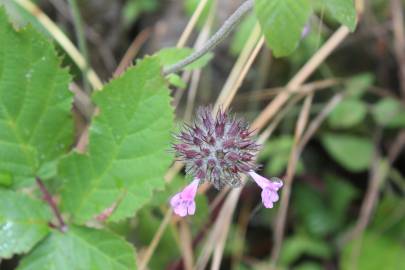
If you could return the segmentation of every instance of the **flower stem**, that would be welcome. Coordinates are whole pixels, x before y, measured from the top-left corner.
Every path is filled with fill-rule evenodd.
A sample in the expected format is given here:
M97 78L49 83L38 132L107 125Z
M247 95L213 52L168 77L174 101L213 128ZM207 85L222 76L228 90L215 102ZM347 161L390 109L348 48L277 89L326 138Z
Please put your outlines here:
M59 225L58 227L61 232L65 232L67 230L67 226L64 221L60 212L52 196L49 192L46 187L42 181L39 177L36 177L36 182L43 196L43 198L51 208L54 214L58 221Z
M253 8L254 4L254 0L247 0L227 19L221 27L207 42L201 49L195 52L186 58L175 64L164 69L163 73L166 75L177 72L181 70L188 65L194 62L216 47L220 43L225 39L232 30L239 22L243 17L246 14Z

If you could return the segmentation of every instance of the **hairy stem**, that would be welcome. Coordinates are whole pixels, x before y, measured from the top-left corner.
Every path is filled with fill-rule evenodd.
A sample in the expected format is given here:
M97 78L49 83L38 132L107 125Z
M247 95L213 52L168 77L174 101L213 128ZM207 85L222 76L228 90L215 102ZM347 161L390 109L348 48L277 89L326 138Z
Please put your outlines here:
M254 0L248 0L242 4L224 23L221 27L207 42L201 49L195 52L188 57L175 64L164 69L163 73L166 75L177 72L181 70L188 65L194 62L210 51L214 49L217 45L223 41L232 30L236 26L246 13L247 13L253 8L254 4Z
M61 232L65 232L67 230L67 226L64 221L60 212L52 196L49 192L46 187L42 181L39 177L36 177L36 182L43 196L43 198L51 208L54 214L58 221L59 225L58 227Z

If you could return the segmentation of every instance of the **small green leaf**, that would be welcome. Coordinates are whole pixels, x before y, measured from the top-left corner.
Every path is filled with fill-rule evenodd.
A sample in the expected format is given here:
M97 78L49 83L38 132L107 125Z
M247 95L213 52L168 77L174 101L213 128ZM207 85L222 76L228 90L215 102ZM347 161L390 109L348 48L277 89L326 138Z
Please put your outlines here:
M165 66L169 66L175 64L180 61L184 59L193 53L193 50L190 48L166 48L161 50L155 54L160 60L162 65ZM207 65L209 61L213 58L213 54L212 53L208 53L206 54L196 61L186 66L185 70L189 70L198 69L203 67Z
M62 203L63 209L69 212L77 222L82 223L94 217L118 202L118 206L110 219L114 221L134 215L137 210L152 198L152 191L164 187L164 174L171 161L171 157L168 152L171 136L173 117L169 93L164 79L161 75L161 67L159 61L156 57L151 57L139 62L135 67L128 69L124 75L106 85L103 90L96 93L93 100L101 112L93 120L90 128L88 154L73 153L62 160L59 167L60 175L64 182L65 187L62 193Z
M275 56L279 57L281 56L285 56L293 52L297 47L301 38L301 34L304 27L308 20L311 13L311 5L309 0L255 0L255 11L268 45L273 51Z
M402 104L398 101L392 98L385 98L378 101L374 106L372 110L372 114L376 122L381 125L386 127L393 128L405 127L405 110Z
M23 258L17 270L83 270L87 269L108 270L136 270L135 255L135 250L129 243L111 232L82 227L70 226L66 233L55 231L44 241L38 246L27 256Z
M345 100L339 103L331 113L328 118L328 122L332 127L337 128L348 128L356 125L362 122L365 117L367 113L367 107L362 101L353 99L348 99L350 100Z
M200 28L202 28L205 22L206 21L210 11L213 6L214 3L213 0L208 0L197 22L197 26ZM194 12L198 6L198 5L201 0L185 0L184 2L183 0L185 10L187 14L191 16Z
M13 178L11 174L6 172L2 172L4 173L0 173L0 185L5 187L9 187L11 186L13 182Z
M70 79L67 70L60 68L60 61L51 43L45 38L30 27L16 32L7 20L4 9L0 7L0 141L0 174L12 174L15 186L21 185L33 180L35 175L39 174L40 167L48 162L56 159L67 150L73 140L73 124L70 111L73 99L72 94L67 87Z
M13 191L0 190L0 258L10 258L15 254L25 253L29 251L42 239L49 233L48 221L51 219L51 215L47 206L40 201L32 199L22 194L17 193Z
M346 93L349 97L356 98L360 98L374 82L374 75L369 73L363 73L355 76L354 76L345 82L345 89Z
M342 24L346 25L351 31L354 31L356 27L356 12L353 0L323 0L325 3L328 9L335 18L338 21Z
M373 152L373 143L369 138L356 136L352 135L334 134L326 134L322 136L322 141L323 145L331 156L341 165L345 168L350 171L357 172L367 169L370 163Z
M233 55L238 55L242 50L248 39L250 34L253 30L257 21L256 15L252 13L244 18L235 31L235 33L232 38L230 50Z
M187 86L186 82L183 81L181 77L176 74L172 73L167 76L168 82L169 80L170 85L172 85L181 89L185 89Z

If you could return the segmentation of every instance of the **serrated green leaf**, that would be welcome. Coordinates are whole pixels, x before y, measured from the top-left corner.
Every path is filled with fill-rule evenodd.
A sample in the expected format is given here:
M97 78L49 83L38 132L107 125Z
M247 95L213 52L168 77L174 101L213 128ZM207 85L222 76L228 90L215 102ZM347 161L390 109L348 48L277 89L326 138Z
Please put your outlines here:
M169 91L161 74L161 69L158 59L154 57L140 61L136 67L128 69L122 77L112 81L94 96L94 101L101 113L93 119L90 130L88 151L85 155L73 153L62 160L59 167L61 176L66 186L62 192L62 201L63 209L69 212L75 220L82 223L98 214L118 201L119 205L109 220L117 220L134 215L135 211L151 199L153 190L162 188L164 184L163 176L171 160L168 150L173 120L173 115L170 103Z
M356 12L353 0L322 0L325 2L326 6L336 20L345 25L352 31L354 31L356 27Z
M255 11L268 45L273 51L274 55L278 57L287 55L293 52L297 47L301 38L302 31L311 13L311 6L310 1L306 0L255 0Z
M32 199L22 194L7 190L0 190L0 258L10 258L15 254L25 253L29 251L42 239L49 233L48 221L51 219L51 215L47 206L43 203L37 200Z
M362 101L354 99L348 99L350 100L345 100L339 103L330 114L328 117L328 122L332 127L337 128L348 128L356 125L362 122L365 117L367 113L367 107Z
M23 258L17 270L86 270L90 269L99 270L136 270L135 255L135 250L128 242L112 233L105 231L82 227L71 226L66 233L55 231L44 241L38 246L27 256Z
M326 134L322 136L322 141L323 145L330 155L341 165L345 168L350 171L357 172L367 169L370 163L373 152L373 143L369 138L356 136L352 135L334 134Z
M193 53L193 49L189 48L164 48L155 54L160 60L162 65L165 66L169 66L175 64L180 61L184 59ZM198 69L203 67L208 64L209 61L213 58L213 54L211 53L207 53L199 59L185 67L185 70L189 70Z
M372 112L374 119L377 123L383 126L391 128L405 127L405 110L403 106L399 101L392 98L383 98L376 103L373 107Z
M60 68L60 62L51 43L30 27L16 32L7 20L4 9L0 8L0 173L13 175L14 185L20 185L34 179L43 164L56 159L67 150L72 141L73 126L70 111L73 99L71 92L67 89L70 78L67 70Z

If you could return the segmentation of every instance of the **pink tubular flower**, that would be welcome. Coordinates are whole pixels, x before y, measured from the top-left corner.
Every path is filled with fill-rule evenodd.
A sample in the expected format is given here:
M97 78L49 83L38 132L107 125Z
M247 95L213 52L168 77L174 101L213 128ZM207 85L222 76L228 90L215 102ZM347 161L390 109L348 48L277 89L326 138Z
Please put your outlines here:
M249 174L257 184L258 185L262 188L262 192L261 194L263 205L267 208L273 208L273 204L279 200L279 196L278 196L277 192L283 185L283 183L279 178L273 177L269 180L253 171L249 171Z
M173 196L170 201L170 204L175 214L176 214L182 217L189 215L194 215L196 209L196 205L194 199L196 195L200 179L196 178L180 192Z

